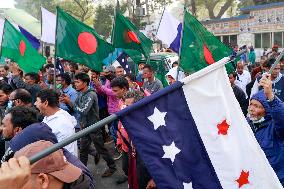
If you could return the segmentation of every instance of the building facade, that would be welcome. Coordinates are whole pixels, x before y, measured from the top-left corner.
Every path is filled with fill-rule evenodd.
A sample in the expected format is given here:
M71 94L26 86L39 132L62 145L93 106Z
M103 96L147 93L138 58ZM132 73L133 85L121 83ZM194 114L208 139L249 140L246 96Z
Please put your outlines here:
M257 49L270 48L276 44L282 49L284 45L284 2L280 2L278 3L274 3L263 5L261 5L246 7L239 10L243 13L239 16L233 17L206 21L202 22L204 26L216 36L224 43L233 46L238 44L239 46L246 45L253 46Z

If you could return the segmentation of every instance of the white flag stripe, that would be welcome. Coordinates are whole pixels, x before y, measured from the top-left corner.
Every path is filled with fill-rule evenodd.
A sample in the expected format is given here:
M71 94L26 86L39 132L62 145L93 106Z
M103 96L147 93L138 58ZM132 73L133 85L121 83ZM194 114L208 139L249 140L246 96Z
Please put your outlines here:
M56 15L50 12L42 7L41 6L42 18L42 32L41 41L51 44L55 44L55 39L56 21Z
M4 24L5 20L1 18L0 19L0 45L2 45L2 39L4 27Z
M240 107L234 95L228 79L224 64L229 59L222 59L222 60L202 70L191 78L190 76L184 80L185 84L183 87L184 93L190 110L208 154L217 175L223 188L230 189L235 189L239 188L239 184L236 180L240 177L242 171L249 172L248 183L241 186L242 189L265 189L269 188L278 189L283 188L280 183L275 173L269 163L264 153L256 140L252 131L241 111ZM227 130L227 134L219 134L217 126L225 119L229 125L229 129ZM205 77L200 77L205 75Z
M178 25L181 23L175 17L170 14L170 12L165 9L161 19L159 27L157 33L157 38L158 38L162 41L169 46L173 42L176 37L178 33L178 29L177 31Z

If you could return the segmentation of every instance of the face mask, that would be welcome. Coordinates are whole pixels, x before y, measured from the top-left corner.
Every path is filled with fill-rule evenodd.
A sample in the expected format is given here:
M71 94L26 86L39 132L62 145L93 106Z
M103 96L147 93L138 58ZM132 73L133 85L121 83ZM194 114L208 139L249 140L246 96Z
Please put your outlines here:
M9 100L7 106L8 109L11 109L13 107L13 103L12 100Z
M57 84L56 87L56 89L61 89L62 88L62 84Z
M251 116L248 112L248 118L254 123L260 123L266 120L265 119L264 117L259 118L253 117L251 117Z

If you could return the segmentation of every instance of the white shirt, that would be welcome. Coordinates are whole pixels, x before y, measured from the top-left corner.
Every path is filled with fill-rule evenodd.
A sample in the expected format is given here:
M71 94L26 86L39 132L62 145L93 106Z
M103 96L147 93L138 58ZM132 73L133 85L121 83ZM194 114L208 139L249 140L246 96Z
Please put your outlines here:
M236 74L238 75L238 79L235 82L235 84L243 90L246 95L246 98L248 98L246 91L246 88L247 84L251 82L251 77L250 73L246 70L245 71L244 69L242 74Z
M75 127L77 123L76 119L67 112L61 109L52 115L47 117L47 116L44 117L43 122L47 124L50 127L57 138L58 142L59 142L74 134L75 134ZM74 141L74 142L64 147L64 148L77 157L78 157L78 150L77 141Z

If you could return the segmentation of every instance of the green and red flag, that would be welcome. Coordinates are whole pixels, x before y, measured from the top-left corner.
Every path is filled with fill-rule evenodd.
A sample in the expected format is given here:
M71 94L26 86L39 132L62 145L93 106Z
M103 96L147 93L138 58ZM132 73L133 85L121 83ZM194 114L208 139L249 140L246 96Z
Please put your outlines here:
M225 45L217 38L211 33L193 16L189 12L185 11L184 17L184 21L182 37L181 49L180 56L180 65L184 71L189 73L193 73L211 64L220 60L225 57L230 56L233 50ZM233 71L233 67L231 64L227 64L226 67L229 73Z
M11 59L11 60L16 62L19 66L25 73L34 72L38 72L46 62L46 59L36 51L22 33L18 30L6 19L4 24L3 37L1 51L1 56L7 58Z
M78 63L82 64L90 68L98 71L102 71L103 61L109 54L114 51L113 46L105 41L94 29L79 21L64 11L57 7L57 13L56 36L56 56Z
M121 11L116 11L115 21L114 28L112 34L112 42L115 48L130 49L135 50L141 53L147 58L150 56L151 51L153 42L149 39L141 32L137 29L135 25L132 23L119 12Z

